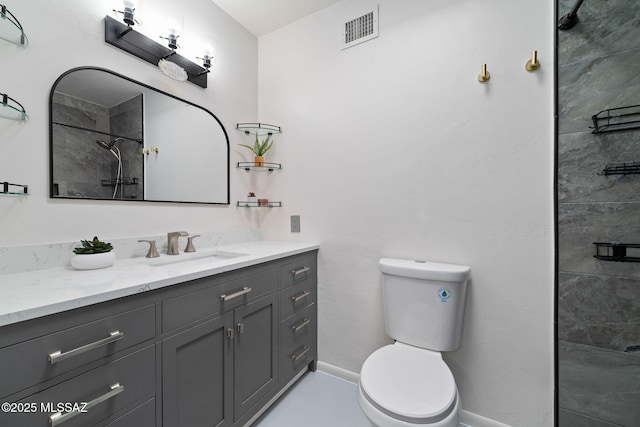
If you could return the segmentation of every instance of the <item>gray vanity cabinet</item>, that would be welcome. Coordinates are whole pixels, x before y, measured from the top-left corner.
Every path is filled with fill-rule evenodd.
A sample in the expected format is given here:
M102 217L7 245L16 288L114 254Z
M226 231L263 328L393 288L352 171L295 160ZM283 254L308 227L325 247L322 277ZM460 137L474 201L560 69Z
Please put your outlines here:
M270 392L276 385L278 381L278 339L278 295L274 292L273 294L249 303L245 306L234 311L234 322L236 326L236 334L234 340L235 355L234 360L234 384L235 420L239 419L242 415Z
M231 335L228 331L233 331L233 313L209 320L163 340L162 349L163 427L201 426L202 420L207 420L207 426L230 426L233 421L233 343Z
M0 426L22 427L79 426L140 427L243 426L255 419L306 367L315 371L317 356L317 329L316 250L130 296L31 320L0 327L0 403L9 402L16 411L0 412ZM92 402L86 413L68 416L47 404Z

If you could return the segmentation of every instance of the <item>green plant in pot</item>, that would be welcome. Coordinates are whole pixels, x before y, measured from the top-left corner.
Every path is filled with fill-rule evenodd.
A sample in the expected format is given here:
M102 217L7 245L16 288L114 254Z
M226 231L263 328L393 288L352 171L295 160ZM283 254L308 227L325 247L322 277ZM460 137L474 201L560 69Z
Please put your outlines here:
M242 144L238 144L249 149L254 153L255 157L254 161L256 166L264 166L264 156L269 150L272 146L274 141L271 139L272 135L270 133L264 140L260 141L257 133L253 146Z
M113 252L113 247L111 243L100 241L96 235L92 240L80 240L82 247L77 247L73 249L74 255L71 260L71 265L75 268L81 270L88 270L109 267L115 263L115 252Z

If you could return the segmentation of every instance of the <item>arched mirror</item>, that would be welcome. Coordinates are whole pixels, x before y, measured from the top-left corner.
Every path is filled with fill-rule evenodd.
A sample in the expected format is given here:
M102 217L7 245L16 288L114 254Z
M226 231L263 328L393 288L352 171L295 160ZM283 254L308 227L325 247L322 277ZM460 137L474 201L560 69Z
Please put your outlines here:
M82 67L70 70L61 75L54 84L50 96L50 164L51 182L50 197L55 198L177 202L220 204L229 204L229 141L225 128L217 117L206 109L106 69L90 67Z

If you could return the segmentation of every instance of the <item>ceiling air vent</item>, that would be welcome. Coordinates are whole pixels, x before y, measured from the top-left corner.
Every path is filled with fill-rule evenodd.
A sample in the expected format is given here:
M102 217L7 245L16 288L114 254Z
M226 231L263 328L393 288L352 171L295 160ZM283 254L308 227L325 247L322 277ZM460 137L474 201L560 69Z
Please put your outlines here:
M342 49L346 49L355 45L378 37L378 7L376 6L373 10L361 16L344 23L344 29Z

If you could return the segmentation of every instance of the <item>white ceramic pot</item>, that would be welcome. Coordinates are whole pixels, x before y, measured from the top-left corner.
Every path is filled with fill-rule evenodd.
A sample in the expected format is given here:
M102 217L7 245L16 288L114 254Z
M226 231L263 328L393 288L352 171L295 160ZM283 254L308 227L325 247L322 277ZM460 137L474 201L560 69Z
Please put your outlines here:
M109 252L93 254L75 254L71 259L71 264L75 269L82 270L88 270L104 268L112 266L114 263L116 258L114 250Z

